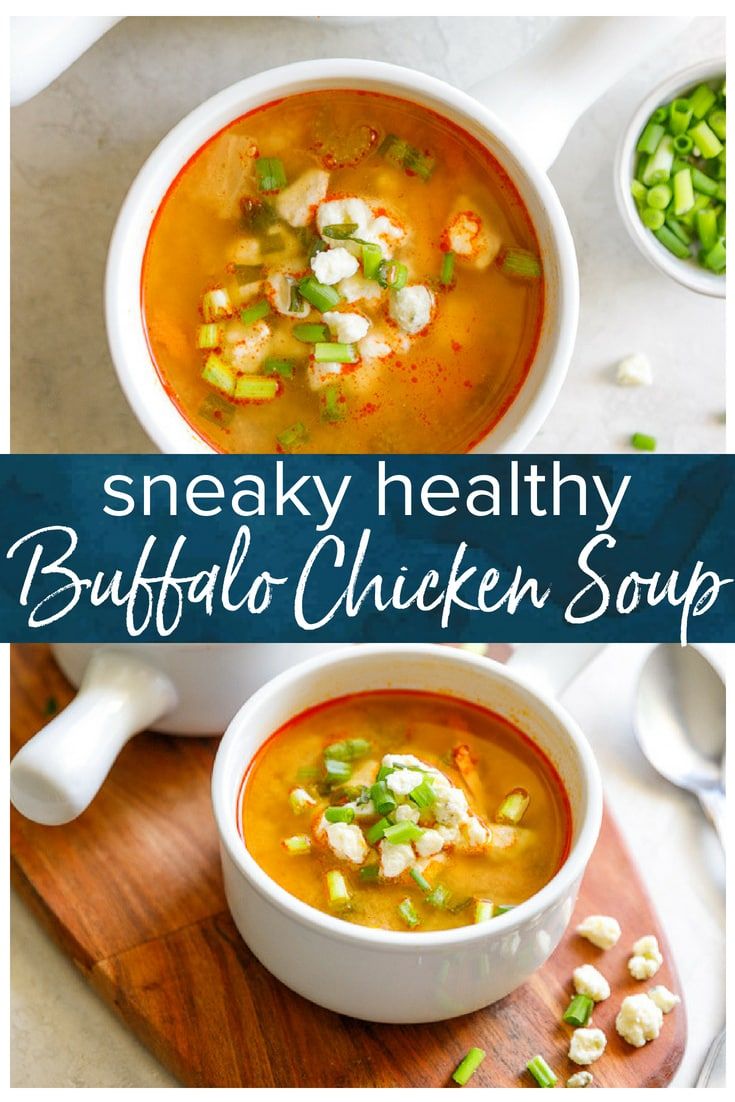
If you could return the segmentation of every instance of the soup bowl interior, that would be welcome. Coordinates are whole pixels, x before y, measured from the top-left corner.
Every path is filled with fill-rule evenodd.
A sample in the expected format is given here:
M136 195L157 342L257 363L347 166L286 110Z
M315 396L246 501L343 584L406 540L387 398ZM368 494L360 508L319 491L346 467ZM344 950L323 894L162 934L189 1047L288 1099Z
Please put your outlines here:
M600 778L590 748L572 720L553 702L499 664L436 645L375 645L362 645L307 662L270 682L245 704L230 725L219 748L213 775L213 807L219 832L227 899L238 929L259 960L284 983L316 1003L345 1014L376 1021L411 1022L439 1020L475 1010L503 997L526 979L553 951L569 922L581 877L597 838L601 816ZM273 733L302 711L349 694L394 689L438 693L494 711L521 729L537 745L556 768L571 802L572 830L570 853L552 880L527 901L489 923L424 933L391 931L352 924L306 905L269 878L248 852L239 829L243 776L259 747Z
M565 376L576 333L578 302L578 277L571 235L561 205L545 174L492 114L469 96L430 76L384 63L344 59L297 63L255 75L221 92L190 114L167 135L140 171L121 210L109 252L106 285L106 320L112 357L126 396L151 439L165 452L206 453L212 450L176 408L159 376L148 345L141 309L141 275L146 244L157 211L177 173L213 135L241 116L278 98L310 91L337 88L367 90L407 99L429 108L458 124L483 144L503 166L515 184L534 224L544 264L546 301L537 350L520 392L496 425L473 449L480 452L518 451L527 445L547 416Z

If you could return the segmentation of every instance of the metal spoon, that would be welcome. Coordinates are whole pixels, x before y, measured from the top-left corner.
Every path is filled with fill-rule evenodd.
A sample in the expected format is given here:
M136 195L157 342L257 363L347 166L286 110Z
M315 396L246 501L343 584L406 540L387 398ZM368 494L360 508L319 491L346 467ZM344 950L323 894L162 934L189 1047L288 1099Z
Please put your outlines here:
M701 652L689 646L660 645L653 650L644 665L639 678L634 718L635 733L642 752L654 769L673 784L694 794L714 827L725 850L725 799L724 776L725 732L725 686L721 677Z
M654 769L673 784L694 794L717 833L724 851L725 847L725 798L724 775L725 740L725 683L703 654L689 646L659 645L651 652L640 673L634 716L635 733L642 752ZM700 1072L696 1086L724 1087L725 1029L712 1044Z

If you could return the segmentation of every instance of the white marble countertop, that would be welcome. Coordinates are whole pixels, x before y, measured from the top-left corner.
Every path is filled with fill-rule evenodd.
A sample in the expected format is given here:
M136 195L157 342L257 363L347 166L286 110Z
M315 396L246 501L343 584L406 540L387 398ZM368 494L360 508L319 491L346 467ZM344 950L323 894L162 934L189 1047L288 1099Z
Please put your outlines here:
M366 56L421 68L466 89L522 53L551 22L543 17L475 18L461 17L339 21L279 18L128 19L113 29L52 86L12 112L12 318L12 445L14 451L119 452L153 450L120 392L107 350L102 312L102 281L106 249L119 205L138 168L171 126L206 97L250 73L294 60L322 56ZM723 415L725 404L724 303L689 293L650 267L634 248L620 222L613 198L611 159L619 133L646 92L663 77L695 61L724 53L724 19L701 18L595 104L578 123L550 174L568 214L579 257L582 293L580 328L576 351L561 398L531 448L542 453L623 451L633 430L655 434L661 451L712 452L725 450ZM619 388L613 380L615 363L634 350L646 352L654 364L655 386L648 390Z
M672 788L651 770L636 747L631 727L633 693L638 671L649 649L645 644L607 647L565 694L565 703L590 738L602 769L606 797L640 869L667 932L688 1007L689 1042L675 1085L692 1086L711 1040L723 1025L725 1010L724 864L718 842L694 799ZM54 947L21 902L12 899L11 1081L14 1086L174 1086L172 1080L86 986L70 962ZM724 647L706 648L718 665L724 663Z

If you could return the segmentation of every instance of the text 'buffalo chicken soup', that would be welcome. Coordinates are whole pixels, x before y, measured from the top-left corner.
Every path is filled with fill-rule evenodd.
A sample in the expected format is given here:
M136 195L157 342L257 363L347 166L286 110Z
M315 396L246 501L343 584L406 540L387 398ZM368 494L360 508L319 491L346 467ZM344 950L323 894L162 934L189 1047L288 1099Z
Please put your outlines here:
M255 110L222 130L189 161L167 193L150 232L143 266L142 305L150 348L161 378L175 403L197 432L218 450L232 452L459 452L468 450L491 429L511 404L526 376L537 344L545 300L542 267L535 233L517 191L497 161L472 136L427 108L382 94L331 90L293 96Z
M292 895L315 908L354 923L382 929L424 931L447 929L492 920L539 891L555 874L568 854L571 826L569 801L554 767L518 729L489 711L430 693L387 691L347 696L301 714L274 734L259 751L245 775L241 809L244 843L254 859L271 878Z

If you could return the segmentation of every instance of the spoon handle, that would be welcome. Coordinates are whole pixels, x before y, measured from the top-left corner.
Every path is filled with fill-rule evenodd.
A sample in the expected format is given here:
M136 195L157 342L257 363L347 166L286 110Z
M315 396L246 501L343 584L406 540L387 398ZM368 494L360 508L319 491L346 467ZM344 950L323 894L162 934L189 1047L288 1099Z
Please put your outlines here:
M724 1028L713 1042L709 1049L695 1085L697 1087L712 1087L719 1088L725 1086L725 1072L724 1063L726 1032Z
M725 793L720 789L706 789L698 793L701 806L716 831L724 853L726 849L726 802Z

